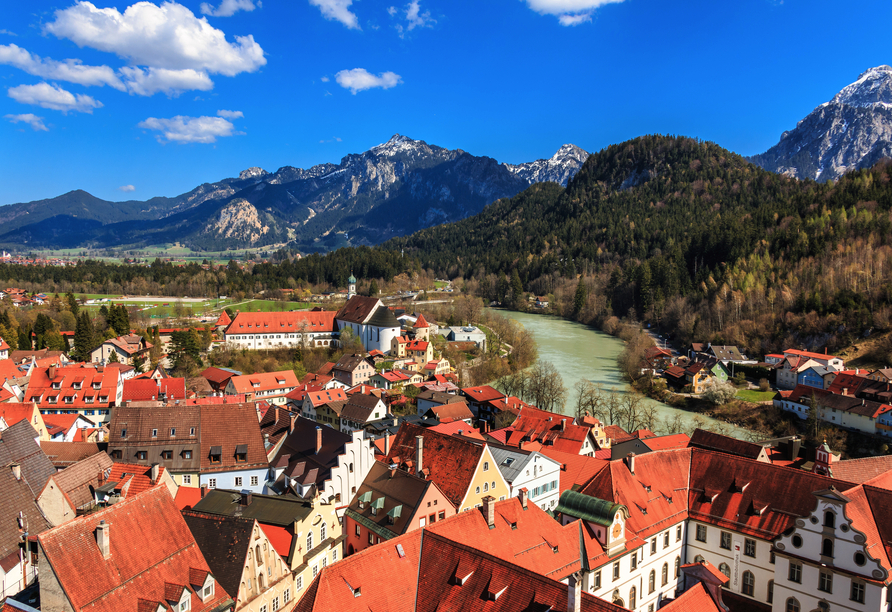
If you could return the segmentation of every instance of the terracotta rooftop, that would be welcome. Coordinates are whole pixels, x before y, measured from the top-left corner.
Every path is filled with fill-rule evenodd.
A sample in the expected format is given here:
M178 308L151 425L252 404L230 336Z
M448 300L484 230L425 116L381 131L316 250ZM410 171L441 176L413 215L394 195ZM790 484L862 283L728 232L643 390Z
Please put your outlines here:
M328 311L311 312L306 310L299 312L239 312L225 331L226 335L237 334L291 333L308 333L331 332L336 331L335 318L335 313Z
M300 384L293 370L284 370L275 372L259 373L231 377L229 383L235 388L235 392L240 394L249 393L256 393L264 391L273 391L283 389L290 391Z
M41 441L40 447L55 467L60 469L93 455L100 451L99 443L90 442Z

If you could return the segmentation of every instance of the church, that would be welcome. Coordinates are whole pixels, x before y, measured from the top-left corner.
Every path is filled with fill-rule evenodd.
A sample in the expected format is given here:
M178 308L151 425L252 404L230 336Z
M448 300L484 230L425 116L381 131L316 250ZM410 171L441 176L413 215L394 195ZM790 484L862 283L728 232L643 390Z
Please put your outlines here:
M390 352L392 340L400 335L401 325L392 312L380 299L355 295L355 289L356 279L351 275L348 281L348 293L350 297L345 305L335 316L340 332L349 327L361 341L366 351L378 350L384 353Z

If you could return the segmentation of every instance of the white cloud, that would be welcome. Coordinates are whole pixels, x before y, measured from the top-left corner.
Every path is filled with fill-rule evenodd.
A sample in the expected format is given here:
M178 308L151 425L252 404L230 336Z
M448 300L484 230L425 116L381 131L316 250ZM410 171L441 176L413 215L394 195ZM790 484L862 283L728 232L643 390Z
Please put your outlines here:
M136 189L134 185L130 184L126 185L125 185L118 187L118 190L124 192L132 192Z
M122 67L120 71L128 91L132 94L143 96L150 96L158 92L163 92L170 96L175 96L184 91L191 90L209 91L215 85L205 72L190 69L176 70L157 68Z
M2 34L12 36L17 36L17 34L9 30L5 29L0 29L0 34Z
M347 70L342 70L335 75L336 82L342 87L350 90L354 96L357 92L375 88L389 89L402 82L400 76L392 72L383 72L376 76L361 68Z
M218 110L217 115L226 119L230 119L230 120L244 117L243 111Z
M349 10L353 0L309 0L310 4L319 8L326 19L338 21L350 29L361 29L358 22L356 15Z
M228 137L235 134L235 126L225 118L204 116L200 117L176 116L169 119L162 119L151 117L139 123L137 127L162 133L156 136L159 142L174 142L182 144L189 143L214 143L218 137Z
M252 0L223 0L216 9L210 4L204 1L200 6L201 14L218 17L229 17L241 10L248 12L253 11L256 7Z
M541 14L558 16L560 24L564 26L573 26L590 21L592 12L603 5L623 2L623 0L525 0L529 8Z
M26 114L13 115L11 114L4 115L6 119L15 124L21 122L26 123L31 126L34 131L48 131L48 129L43 122L43 118L30 113Z
M34 85L22 85L8 89L8 96L21 103L36 105L65 113L72 111L92 114L92 109L103 107L102 103L89 96L79 94L75 95L63 89L57 85L51 85L45 82Z
M398 10L395 6L391 6L386 9L388 13L391 17L395 16L398 11Z
M406 7L406 19L408 23L406 29L409 31L417 27L432 27L436 22L436 20L432 19L429 11L422 12L420 8L420 4L419 0L414 0Z
M329 82L330 80L331 79L327 76L323 76L322 78L321 76L321 81L325 83Z
M56 11L55 20L44 27L59 38L67 38L81 46L113 53L137 65L174 70L188 70L233 76L242 72L254 72L267 63L263 51L251 35L235 37L235 44L227 41L224 32L211 26L205 18L198 18L187 8L174 2L166 2L159 6L146 2L137 2L121 13L115 8L99 9L90 2L82 1L69 8Z
M119 90L123 90L124 86L120 79L109 66L92 66L82 64L80 60L70 59L61 62L47 58L42 58L14 44L0 46L0 64L10 65L30 74L44 78L70 82L88 86L101 86L108 85Z

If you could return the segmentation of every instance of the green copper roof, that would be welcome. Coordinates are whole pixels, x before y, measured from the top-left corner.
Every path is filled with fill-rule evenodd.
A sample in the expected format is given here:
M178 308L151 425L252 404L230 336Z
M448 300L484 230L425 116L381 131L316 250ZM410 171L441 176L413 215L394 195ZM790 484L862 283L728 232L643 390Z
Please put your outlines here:
M607 527L611 525L616 514L623 506L618 504L589 496L571 490L567 490L561 494L559 503L554 512L565 514Z
M351 284L355 284L357 281L355 277L351 274L349 278L348 279L348 283Z

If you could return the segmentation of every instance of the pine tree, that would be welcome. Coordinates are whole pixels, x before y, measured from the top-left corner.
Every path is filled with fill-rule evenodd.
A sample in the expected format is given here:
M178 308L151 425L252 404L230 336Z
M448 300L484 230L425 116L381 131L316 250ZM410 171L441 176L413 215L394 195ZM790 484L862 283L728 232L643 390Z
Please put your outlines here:
M75 296L71 291L66 294L67 303L68 301L69 308L76 319L79 313L80 306Z
M118 352L113 350L110 354L108 359L108 363L118 363L121 361L120 360L117 353Z
M582 277L580 277L578 283L574 298L574 315L577 315L581 312L585 305L587 297L587 288Z
M83 311L78 318L74 339L74 353L77 360L84 361L89 361L91 352L95 347L95 331L91 320L87 311Z

